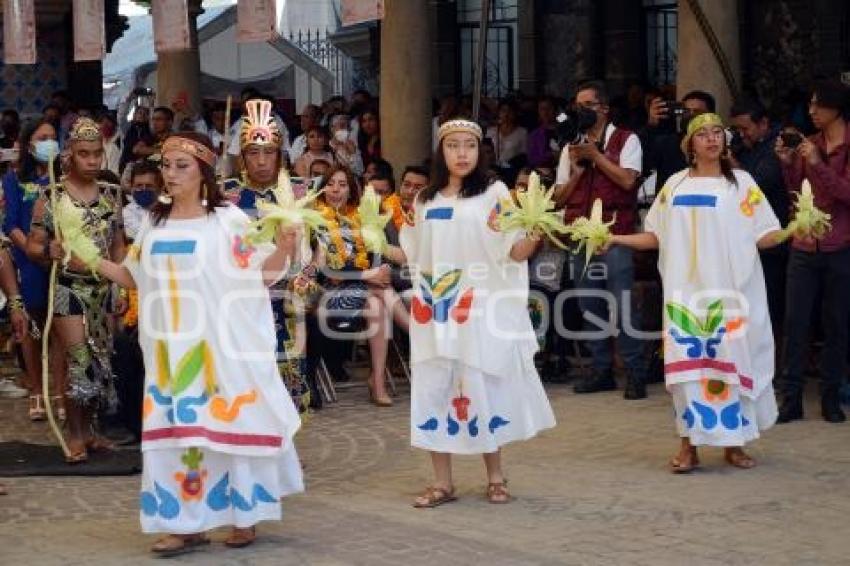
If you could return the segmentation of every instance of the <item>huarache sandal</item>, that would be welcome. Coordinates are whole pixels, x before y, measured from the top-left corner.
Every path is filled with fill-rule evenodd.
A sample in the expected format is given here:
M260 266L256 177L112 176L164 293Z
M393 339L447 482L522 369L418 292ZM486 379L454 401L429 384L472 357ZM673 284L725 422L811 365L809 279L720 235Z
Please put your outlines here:
M56 407L56 418L60 421L66 421L66 410L64 404L64 397L60 395L58 396L53 396L52 399Z
M29 396L29 404L28 415L30 420L34 422L45 421L47 413L44 404L44 397L39 394Z
M724 456L727 463L732 466L742 469L751 469L756 466L756 462L752 457L747 454L740 448L727 448L725 451Z
M452 502L457 500L454 487L448 489L434 486L428 486L423 494L416 498L413 504L414 508L434 508L447 503Z
M77 443L73 441L68 443L68 447L69 453L65 455L65 462L68 464L79 464L87 462L88 458L88 454L85 442Z
M113 451L117 448L114 443L108 439L102 436L94 435L86 441L86 447L89 451L97 453L98 452L109 452Z
M256 538L256 532L254 527L244 528L236 528L234 527L231 532L230 536L224 541L225 546L232 548L243 548L248 546L255 542Z
M689 449L689 454L688 458L684 459L681 458L681 453L670 460L669 465L672 473L677 474L686 474L691 472L697 468L700 463L696 447L692 445Z
M507 489L507 479L500 482L492 482L488 484L487 493L486 493L488 502L492 504L506 504L512 502L512 497Z
M191 552L204 545L209 544L209 540L201 535L167 535L154 543L151 548L151 552L158 557L168 558Z

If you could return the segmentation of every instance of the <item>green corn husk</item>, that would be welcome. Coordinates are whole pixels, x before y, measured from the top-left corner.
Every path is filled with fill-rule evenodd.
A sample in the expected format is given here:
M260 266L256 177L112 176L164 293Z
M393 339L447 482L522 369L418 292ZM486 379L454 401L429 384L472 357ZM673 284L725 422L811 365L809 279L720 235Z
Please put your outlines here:
M593 204L590 217L582 217L575 220L569 225L570 237L578 245L574 253L579 253L584 247L585 255L585 271L593 255L607 243L611 236L610 227L616 222L616 213L612 220L606 223L602 221L603 208L601 200L597 198Z
M831 229L831 215L820 210L814 205L814 197L809 180L805 179L802 184L801 191L798 195L794 204L795 213L794 218L785 229L780 232L779 241L784 241L793 236L803 239L809 238L822 239Z
M62 263L66 266L70 262L72 255L76 255L92 272L96 274L97 266L101 259L100 251L93 241L83 230L84 224L83 211L75 205L67 194L63 194L57 203L53 212L54 220L59 232L62 236L62 243L66 253Z
M569 233L569 227L564 224L561 213L554 210L556 205L552 198L554 187L547 190L541 185L538 173L534 172L529 177L528 187L526 191L517 193L517 204L511 199L506 199L501 202L501 209L498 219L498 223L500 230L505 232L523 230L530 234L545 234L558 247L566 249L557 235Z
M391 213L381 214L381 197L376 193L371 185L367 185L358 207L358 213L360 221L360 229L364 244L367 250L373 253L380 254L384 252L388 244L384 230L391 217Z
M310 206L322 192L311 189L301 198L296 199L291 186L289 175L286 170L282 170L279 175L277 187L272 190L276 200L275 203L261 201L256 204L261 217L249 224L246 240L250 245L255 245L273 242L276 233L281 226L289 226L303 224L307 229L309 238L309 231L317 229L325 225L325 221L319 212Z

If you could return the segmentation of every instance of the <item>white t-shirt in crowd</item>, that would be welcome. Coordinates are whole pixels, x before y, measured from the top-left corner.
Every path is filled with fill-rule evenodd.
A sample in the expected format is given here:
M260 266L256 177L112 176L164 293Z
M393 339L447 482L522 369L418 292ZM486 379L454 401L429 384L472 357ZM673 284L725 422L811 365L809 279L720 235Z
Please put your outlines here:
M306 134L301 134L296 137L291 146L289 151L289 155L290 161L294 163L306 150Z
M526 129L522 127L516 127L510 134L503 136L499 131L498 126L491 126L487 131L486 136L492 140L495 150L496 160L500 163L506 163L517 156L523 154L527 153L527 141L528 133Z
M619 166L623 168L633 170L639 173L642 171L642 149L638 136L632 132L627 138L620 154ZM562 149L558 165L555 184L565 184L569 181L571 174L571 162L569 156L569 144ZM609 123L606 128L605 132L604 147L607 148L611 138L616 129L614 125Z

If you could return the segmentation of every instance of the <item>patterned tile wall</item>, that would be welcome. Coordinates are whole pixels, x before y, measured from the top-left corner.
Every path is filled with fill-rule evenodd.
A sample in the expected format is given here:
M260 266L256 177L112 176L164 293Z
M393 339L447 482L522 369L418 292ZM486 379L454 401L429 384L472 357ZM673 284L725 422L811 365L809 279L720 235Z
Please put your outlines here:
M15 108L22 116L40 115L44 106L49 103L51 93L67 87L66 49L63 29L59 27L48 30L39 29L37 33L38 58L35 65L4 65L0 57L0 109ZM0 31L0 53L2 53L2 35Z

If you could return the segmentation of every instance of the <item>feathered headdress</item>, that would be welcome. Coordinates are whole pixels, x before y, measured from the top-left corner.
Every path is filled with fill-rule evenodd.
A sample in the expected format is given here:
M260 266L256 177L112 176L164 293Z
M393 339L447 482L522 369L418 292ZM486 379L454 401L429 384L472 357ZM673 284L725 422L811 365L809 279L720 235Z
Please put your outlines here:
M240 147L244 149L249 145L282 147L282 135L272 114L272 103L266 100L250 100L245 103L245 114L242 118L242 122L240 134Z

